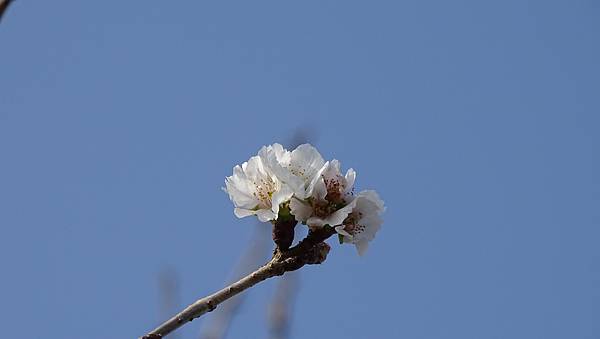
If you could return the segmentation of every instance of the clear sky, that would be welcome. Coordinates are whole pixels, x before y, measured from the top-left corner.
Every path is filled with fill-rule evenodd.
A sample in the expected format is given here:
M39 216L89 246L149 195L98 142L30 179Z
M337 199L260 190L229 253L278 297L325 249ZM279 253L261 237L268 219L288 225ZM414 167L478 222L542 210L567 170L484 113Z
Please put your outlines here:
M388 205L384 226L365 257L358 257L353 247L330 242L333 248L325 265L303 268L291 338L474 338L600 338L600 82L600 7L598 1L259 1L227 2L135 0L125 1L20 1L11 6L0 24L0 325L5 338L135 338L161 322L158 275L166 269L177 273L182 304L220 288L253 237L255 220L236 220L229 199L220 189L233 166L249 158L264 144L288 141L297 127L306 128L326 158L336 158L358 172L357 188L376 188ZM265 338L266 304L273 293L273 281L253 289L232 327L230 338ZM193 321L178 338L196 338L203 321Z

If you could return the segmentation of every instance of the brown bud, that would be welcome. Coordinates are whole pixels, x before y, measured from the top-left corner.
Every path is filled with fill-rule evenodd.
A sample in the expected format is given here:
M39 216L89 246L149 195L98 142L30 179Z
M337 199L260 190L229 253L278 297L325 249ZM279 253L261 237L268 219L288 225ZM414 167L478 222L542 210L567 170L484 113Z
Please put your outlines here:
M297 223L297 221L293 218L280 218L273 224L272 235L273 239L275 243L279 249L284 251L289 249L294 239L294 229Z

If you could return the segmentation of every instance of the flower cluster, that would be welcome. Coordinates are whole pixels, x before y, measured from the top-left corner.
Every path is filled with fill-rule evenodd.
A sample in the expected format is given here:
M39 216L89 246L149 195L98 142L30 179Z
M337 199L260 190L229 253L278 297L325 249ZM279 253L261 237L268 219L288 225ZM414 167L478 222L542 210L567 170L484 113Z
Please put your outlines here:
M319 152L309 144L302 144L291 152L278 143L262 148L256 156L251 157L248 161L234 167L232 176L226 177L224 189L228 194L235 207L234 212L237 217L256 215L260 221L274 221L291 214L298 221L313 229L321 227L334 227L339 237L341 243L350 243L355 245L360 255L364 254L370 242L382 225L381 215L385 209L384 204L375 191L367 190L355 194L354 187L356 172L351 168L342 176L339 160L325 161Z

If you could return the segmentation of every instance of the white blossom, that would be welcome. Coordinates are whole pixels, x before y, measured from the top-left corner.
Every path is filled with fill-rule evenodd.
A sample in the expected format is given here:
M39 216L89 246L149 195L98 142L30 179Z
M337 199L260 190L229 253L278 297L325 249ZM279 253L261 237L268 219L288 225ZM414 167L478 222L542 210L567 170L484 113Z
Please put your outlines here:
M355 245L359 254L362 255L366 252L369 243L380 229L383 222L381 215L385 210L384 203L376 192L371 190L366 190L358 193L352 202L347 205L344 209L350 209L350 212L340 226L335 227L336 232L341 235L343 243L350 243Z
M339 161L334 159L330 162L326 162L322 167L315 175L306 190L307 199L293 198L290 203L290 208L297 220L304 222L311 227L320 227L326 225L335 226L340 224L351 211L343 207L352 200L352 193L356 174L353 169L349 169L344 177L341 173Z
M314 177L307 189L307 194L321 201L328 200L326 201L337 203L345 201L352 193L356 176L356 172L352 168L348 169L345 176L342 176L340 168L340 163L338 160L334 159L323 166Z
M226 178L225 183L226 187L224 189L228 194L235 207L234 212L236 216L240 218L251 215L256 215L260 221L276 220L278 216L280 204L288 201L294 193L289 186L284 183L278 178L270 167L265 164L260 156L253 156L248 161L234 167L233 171L233 175Z
M309 228L333 227L338 234L341 242L355 245L360 256L364 254L370 242L381 227L382 222L381 215L385 209L383 202L375 191L366 190L354 195L354 187L356 172L351 168L342 176L339 160L325 161L317 150L309 144L302 144L292 151L287 150L281 145L277 143L262 147L257 156L252 157L240 166L234 167L232 176L225 178L225 189L235 206L234 212L239 218L256 214L261 221L278 220L280 205L288 206L297 221L305 223Z

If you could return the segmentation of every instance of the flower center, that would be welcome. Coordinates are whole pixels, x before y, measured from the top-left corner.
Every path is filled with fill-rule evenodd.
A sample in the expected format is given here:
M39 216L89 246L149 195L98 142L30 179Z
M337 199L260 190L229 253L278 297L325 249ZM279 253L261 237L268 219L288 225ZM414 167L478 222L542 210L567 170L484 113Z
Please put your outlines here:
M356 235L361 233L365 230L365 226L358 223L358 222L362 217L362 213L360 212L353 212L345 219L343 223L345 231L352 235Z
M267 207L271 207L271 199L276 189L276 184L272 178L262 178L257 181L254 181L253 183L255 187L255 191L253 194L256 199L260 201L263 208Z
M338 209L335 204L332 204L326 201L312 201L312 207L315 215L324 218L328 216L334 212Z
M340 203L344 202L342 191L346 188L342 184L340 179L336 177L336 178L327 179L323 178L327 190L327 194L325 199L333 203Z

